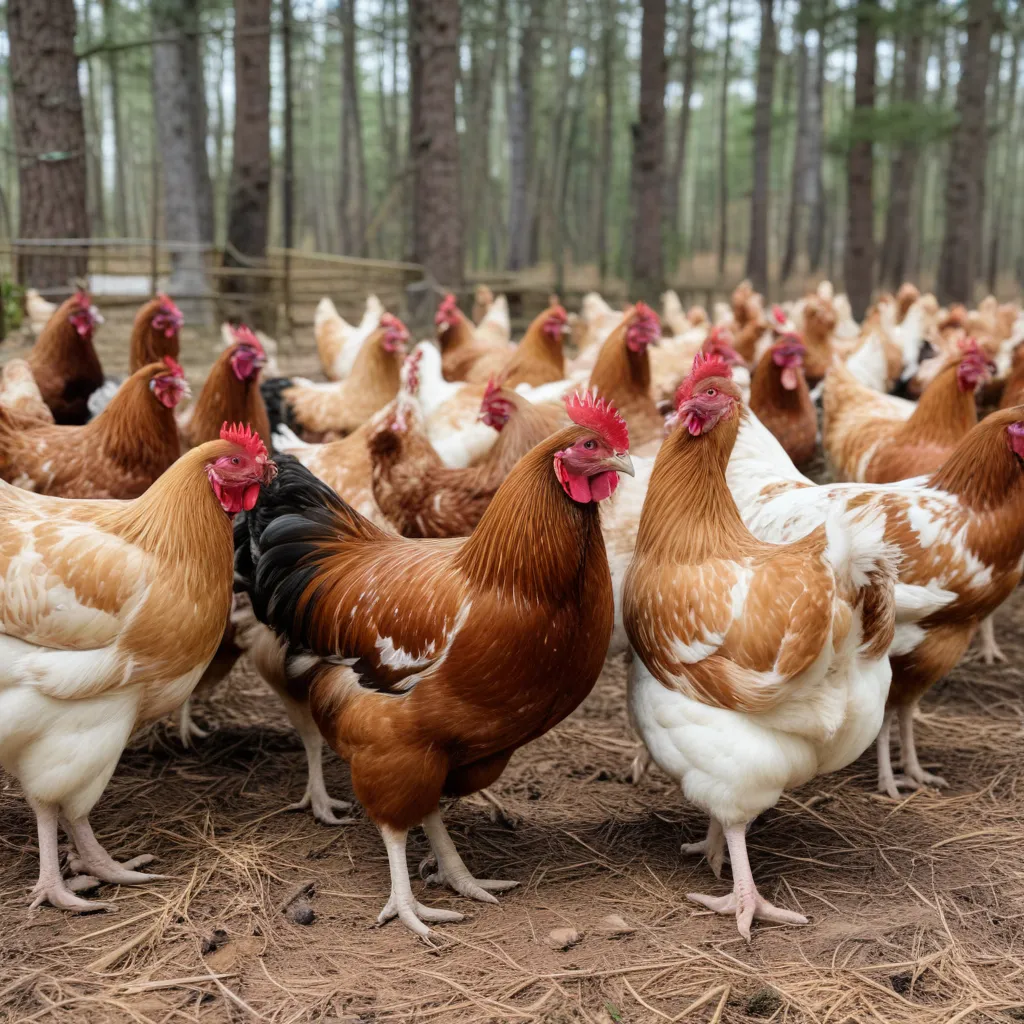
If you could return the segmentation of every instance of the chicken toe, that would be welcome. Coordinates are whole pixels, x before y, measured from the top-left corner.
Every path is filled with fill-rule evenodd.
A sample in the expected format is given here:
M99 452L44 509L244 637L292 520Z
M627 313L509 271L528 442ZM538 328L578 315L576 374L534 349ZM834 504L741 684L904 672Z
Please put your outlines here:
M739 933L749 942L751 922L755 919L784 924L799 925L807 924L808 920L804 915L775 906L761 896L754 881L747 856L745 838L745 825L734 825L723 828L733 868L734 883L733 891L726 896L716 897L695 893L686 894L688 899L720 914L735 914Z
M40 871L38 880L32 891L31 910L45 903L57 908L82 913L116 909L113 904L87 900L74 895L73 890L93 888L100 883L98 878L84 876L67 883L61 876L58 845L58 813L56 807L30 801L36 813L40 855Z
M476 879L463 862L454 845L441 818L439 811L435 810L423 820L423 827L436 857L437 870L425 878L429 884L446 885L465 897L493 904L499 902L491 893L505 891L519 885L515 880Z
M946 788L950 785L945 779L923 769L918 758L914 733L914 705L900 707L899 715L903 773L902 781L904 785L914 789L926 786L937 788Z
M994 625L993 618L990 616L981 622L978 631L980 642L980 655L985 665L992 665L998 662L1006 663L1008 659L995 640Z
M96 839L87 818L82 817L67 823L78 855L71 858L70 869L78 875L88 875L107 883L128 885L145 883L170 877L162 874L140 872L135 869L153 862L156 858L152 855L141 855L124 862L115 861Z
M685 843L681 845L681 853L685 855L702 856L706 858L710 867L716 878L720 878L726 854L724 833L721 824L712 816L709 821L708 831L705 839L694 843Z
M652 759L646 745L640 744L631 764L629 775L630 782L634 785L638 784L648 772Z
M191 699L186 699L179 709L178 718L178 730L182 745L185 749L189 749L193 739L205 739L210 735L210 731L203 729L197 725L191 713Z

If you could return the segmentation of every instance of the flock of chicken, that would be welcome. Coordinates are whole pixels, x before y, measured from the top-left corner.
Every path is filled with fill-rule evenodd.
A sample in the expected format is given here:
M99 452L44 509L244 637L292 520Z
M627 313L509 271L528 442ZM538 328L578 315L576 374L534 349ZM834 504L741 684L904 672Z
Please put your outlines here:
M392 890L378 921L395 918L429 941L431 924L462 919L415 899L406 859L407 831L422 824L434 854L428 880L487 903L515 882L474 878L454 847L438 811L442 797L486 793L515 750L554 727L587 697L608 658L628 651L628 717L644 743L633 764L634 781L655 761L710 818L707 838L682 850L704 856L717 878L729 854L732 891L690 898L735 920L748 939L753 918L797 925L807 920L760 895L747 858L745 828L788 789L849 764L876 740L880 791L947 785L918 762L913 713L922 695L960 661L979 628L985 660L999 659L990 617L1020 581L1024 557L1024 314L989 298L975 310L944 308L909 285L879 301L860 326L827 282L798 303L769 309L746 283L712 316L665 293L662 318L642 302L617 311L592 293L571 316L554 299L513 345L506 299L479 288L471 319L448 294L436 309L436 338L411 347L408 329L371 295L360 324L346 324L326 298L317 309L314 337L327 382L267 375L274 344L244 327L225 328L225 346L194 403L178 362L181 313L165 295L139 309L130 341L130 377L106 381L91 341L100 318L84 292L52 311L27 359L7 362L0 387L0 645L0 764L19 780L39 824L40 874L33 901L84 912L104 906L75 892L151 880L146 855L118 864L98 844L87 819L134 730L177 709L183 743L205 735L190 716L190 695L222 680L243 652L281 699L307 750L308 784L299 804L324 824L341 824L350 805L327 794L321 767L323 739L350 764L354 795L380 830L388 852ZM823 453L839 483L817 485L797 470ZM893 774L889 732L898 721L903 774ZM74 846L64 871L57 844L60 823Z

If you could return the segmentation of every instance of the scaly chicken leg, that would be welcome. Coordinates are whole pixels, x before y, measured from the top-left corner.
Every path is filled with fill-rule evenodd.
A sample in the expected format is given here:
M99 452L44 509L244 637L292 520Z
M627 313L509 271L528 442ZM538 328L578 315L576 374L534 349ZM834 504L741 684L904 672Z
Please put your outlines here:
M29 802L36 814L39 845L40 867L39 879L32 891L33 899L29 909L34 909L45 903L61 909L85 913L115 909L113 904L87 900L73 895L74 890L90 889L99 884L99 878L83 876L67 881L61 875L58 844L58 811L56 806L39 803L29 798Z
M725 856L725 839L722 824L712 815L709 820L708 832L704 840L694 843L685 843L681 845L681 853L685 855L702 856L706 858L716 878L720 878Z
M917 707L916 703L887 710L877 741L878 775L878 790L895 799L901 799L900 788L917 789L927 786L945 788L949 785L946 780L923 769L918 759L914 734L914 713ZM898 715L899 721L903 774L895 775L892 768L890 748L890 736L892 720Z
M998 662L1006 663L1008 659L995 640L993 616L989 616L980 623L978 630L981 657L985 665L992 665Z
M388 854L391 879L391 893L377 920L377 925L383 925L397 916L410 930L428 942L435 935L425 922L438 923L454 923L464 920L464 915L457 912L427 907L419 903L412 894L406 854L406 844L408 831L381 824L380 829Z
M124 862L118 862L111 857L95 837L87 817L66 821L66 826L72 838L78 857L72 857L68 866L76 876L84 875L107 883L127 885L132 884L142 884L150 881L166 879L168 875L140 872L135 869L153 862L155 857L146 853Z
M499 903L492 893L505 891L519 885L517 880L504 880L476 879L463 862L442 820L439 810L435 810L423 820L423 827L437 860L437 871L425 878L429 884L446 885L465 897L493 904Z
M301 800L288 806L286 810L293 811L311 809L315 820L326 825L342 825L352 823L355 819L348 817L337 818L335 811L345 812L351 809L352 803L331 797L327 791L323 774L323 738L311 714L308 703L301 703L281 694L286 713L302 739L307 758L307 785Z
M687 894L687 898L720 914L735 913L739 933L750 942L750 927L753 919L793 925L807 924L808 920L804 915L775 906L769 902L758 892L748 861L745 838L746 824L724 826L725 839L728 845L734 880L733 891L727 896L715 897L694 893Z

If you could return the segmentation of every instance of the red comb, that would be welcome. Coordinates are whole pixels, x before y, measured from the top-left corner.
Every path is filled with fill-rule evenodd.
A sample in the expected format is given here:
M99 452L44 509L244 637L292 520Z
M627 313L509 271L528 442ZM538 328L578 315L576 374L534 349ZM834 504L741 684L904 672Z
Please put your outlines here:
M779 305L773 305L772 310L772 314L776 322L781 325L785 324L787 319L786 314Z
M164 356L163 362L176 378L184 378L185 374L183 369L179 363L173 358L169 356Z
M242 323L232 328L232 334L236 343L242 344L255 349L260 355L264 354L263 347L257 336L252 329Z
M380 318L380 324L385 327L394 327L400 329L408 335L408 330L403 322L399 318L392 314L388 313L383 313Z
M220 433L220 438L243 448L253 459L266 458L268 453L266 448L260 436L254 432L249 424L229 424L225 422L222 426Z
M78 290L74 296L74 300L75 304L85 309L89 309L91 305L91 298L88 292L83 290Z
M569 417L575 424L592 430L600 434L614 451L628 451L629 439L627 425L614 406L602 398L597 398L596 390L565 396L564 403Z
M978 353L980 351L977 339L972 336L961 339L958 343L959 348L965 355Z
M648 305L642 301L638 301L635 305L634 310L637 317L642 320L651 320L660 323L657 313Z
M563 322L568 321L568 314L564 307L559 304L555 304L550 310L548 315L548 319L557 319Z
M448 293L440 303L435 318L435 325L449 320L458 310L457 302L454 294Z
M732 379L732 370L728 363L719 355L697 352L690 373L681 383L676 393L675 400L676 408L691 397L696 387L702 381L714 377Z
M493 376L488 380L483 397L483 403L486 403L497 392L501 389L502 385L498 379Z

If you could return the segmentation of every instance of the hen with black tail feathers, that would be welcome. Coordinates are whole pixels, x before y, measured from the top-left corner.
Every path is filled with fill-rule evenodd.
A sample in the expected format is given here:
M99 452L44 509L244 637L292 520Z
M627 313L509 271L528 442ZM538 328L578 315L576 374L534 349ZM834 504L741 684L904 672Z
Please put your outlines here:
M515 883L473 879L446 832L437 807L442 796L468 795L494 784L515 750L548 731L573 711L590 692L603 666L613 619L611 583L597 505L615 490L620 472L631 473L626 425L613 408L589 394L566 403L572 425L545 439L521 458L497 492L470 538L408 541L367 521L293 458L280 458L278 477L236 527L236 584L250 592L255 615L281 638L287 649L279 651L289 694L300 694L325 739L351 766L353 791L380 829L388 850L393 889L379 921L397 917L420 937L430 938L429 922L461 920L461 915L422 906L412 897L405 854L407 831L422 824L438 860L437 879L469 898L495 903L492 893Z

